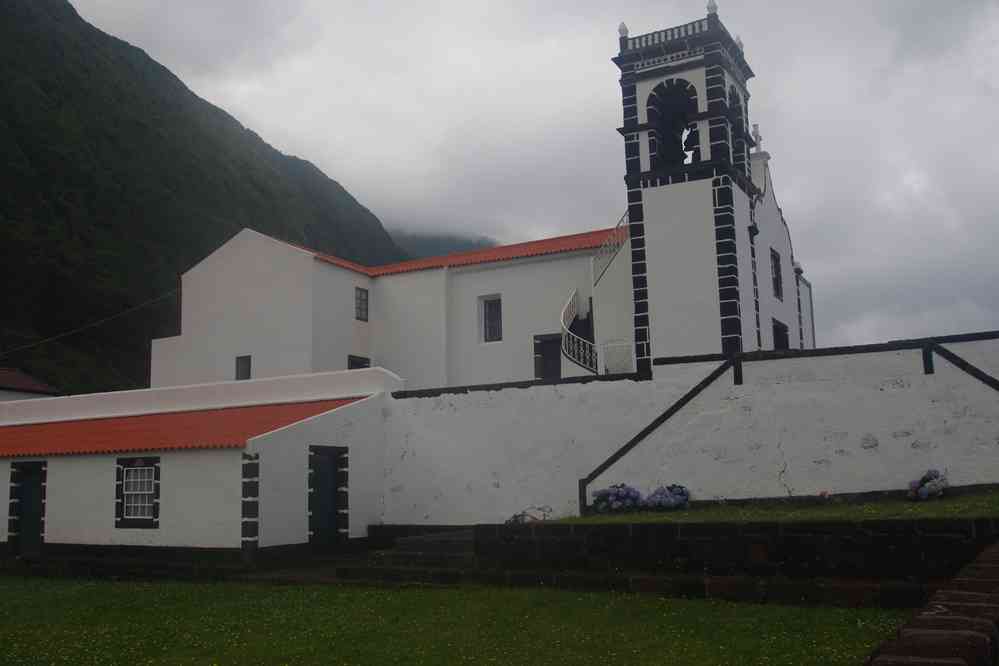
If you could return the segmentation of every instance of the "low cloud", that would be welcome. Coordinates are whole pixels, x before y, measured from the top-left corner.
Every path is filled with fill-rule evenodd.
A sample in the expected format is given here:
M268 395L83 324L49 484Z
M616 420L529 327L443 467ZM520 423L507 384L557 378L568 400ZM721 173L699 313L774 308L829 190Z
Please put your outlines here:
M78 11L97 26L147 50L205 98L220 105L281 150L307 158L343 184L389 226L484 235L507 242L614 225L625 207L618 73L610 59L616 52L616 26L623 19L635 35L702 16L703 2L535 3L442 2L431 5L374 3L336 4L310 0L201 3L194 0L77 0ZM760 124L774 169L776 191L790 226L796 255L814 284L818 334L823 345L999 327L998 268L992 248L999 246L995 119L999 97L999 8L987 1L888 0L876 3L741 3L722 1L720 15L730 31L741 36L757 78L751 81L750 119Z

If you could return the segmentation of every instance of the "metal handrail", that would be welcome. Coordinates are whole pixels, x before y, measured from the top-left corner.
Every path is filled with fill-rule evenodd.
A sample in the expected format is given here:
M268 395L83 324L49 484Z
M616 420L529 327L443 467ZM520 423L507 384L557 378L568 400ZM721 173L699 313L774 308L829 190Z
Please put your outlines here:
M627 239L628 235L629 215L626 211L617 224L612 232L596 251L594 255L594 279L593 284L595 287L610 266Z
M561 349L564 356L584 369L598 375L598 362L596 345L571 332L570 328L578 313L578 291L574 288L561 313L561 326L562 330Z

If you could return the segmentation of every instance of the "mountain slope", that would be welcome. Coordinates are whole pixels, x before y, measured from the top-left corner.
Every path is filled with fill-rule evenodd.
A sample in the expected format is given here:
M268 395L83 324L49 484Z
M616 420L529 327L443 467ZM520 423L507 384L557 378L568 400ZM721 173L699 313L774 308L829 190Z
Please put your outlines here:
M410 231L399 229L393 229L389 232L398 246L408 255L412 258L420 258L438 256L459 252L495 247L499 244L494 240L485 236L467 235L455 233L432 231Z
M177 332L176 299L166 299L94 329L31 350L4 356L4 352L129 308L177 287L177 276L245 226L371 266L405 258L374 215L311 163L279 153L225 112L194 95L178 78L138 49L85 23L64 0L4 0L0 5L0 241L0 283L5 315L0 320L0 362L21 366L70 392L141 386L145 380L149 338Z

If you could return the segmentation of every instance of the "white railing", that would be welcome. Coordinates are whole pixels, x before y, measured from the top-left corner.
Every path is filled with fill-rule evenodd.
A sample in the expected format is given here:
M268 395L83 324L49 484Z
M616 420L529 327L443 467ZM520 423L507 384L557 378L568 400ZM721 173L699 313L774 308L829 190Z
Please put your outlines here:
M629 217L626 211L610 235L595 252L593 268L594 280L594 287L599 282L628 238L629 230Z
M598 358L596 346L591 342L571 332L570 328L578 313L579 298L577 289L573 289L569 299L563 309L561 315L562 336L561 343L562 353L571 361L594 374L598 374Z

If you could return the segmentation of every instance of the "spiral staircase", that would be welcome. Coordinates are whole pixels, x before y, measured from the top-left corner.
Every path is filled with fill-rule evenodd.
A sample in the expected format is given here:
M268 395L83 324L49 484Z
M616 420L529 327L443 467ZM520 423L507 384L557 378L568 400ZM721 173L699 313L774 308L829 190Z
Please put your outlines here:
M616 341L597 345L594 338L593 313L588 304L584 311L582 299L577 289L573 289L561 312L561 350L564 357L581 368L593 374L601 374L600 367L606 372L609 366L620 366L621 359L611 362L611 357L621 357L625 352L630 357L631 341ZM628 229L629 219L627 211L621 218L612 232L595 253L593 260L593 280L591 292L604 276L628 238Z

